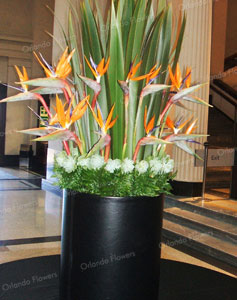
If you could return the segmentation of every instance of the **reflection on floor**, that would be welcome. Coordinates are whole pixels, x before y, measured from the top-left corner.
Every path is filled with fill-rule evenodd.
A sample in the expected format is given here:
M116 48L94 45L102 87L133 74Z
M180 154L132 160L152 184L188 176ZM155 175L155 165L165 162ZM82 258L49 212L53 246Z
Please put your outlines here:
M210 209L217 212L224 213L231 216L237 217L237 201L235 200L229 199L227 200L220 197L218 197L214 194L207 193L206 195L205 193L205 198L203 199L199 197L191 198L177 197L175 197L179 199L179 201L190 203L193 205L201 207L206 207L204 208Z
M57 196L51 193L40 190L31 190L23 191L19 190L15 191L1 191L0 210L0 224L3 229L0 233L0 240L19 240L33 238L56 236L60 235L61 204L61 199Z
M21 170L15 170L0 168L0 259L0 263L8 262L25 258L59 254L60 250L61 214L62 203L62 199L58 196L49 192L41 190L33 185L31 180L37 176ZM162 258L180 261L198 265L208 268L233 276L224 271L180 251L171 248L169 244L162 244ZM230 205L226 201L221 201L221 207L226 210ZM27 188L23 190L21 181L25 181L29 184ZM202 205L198 201L195 205ZM237 210L232 212L237 215ZM205 203L205 205L210 205L210 203Z

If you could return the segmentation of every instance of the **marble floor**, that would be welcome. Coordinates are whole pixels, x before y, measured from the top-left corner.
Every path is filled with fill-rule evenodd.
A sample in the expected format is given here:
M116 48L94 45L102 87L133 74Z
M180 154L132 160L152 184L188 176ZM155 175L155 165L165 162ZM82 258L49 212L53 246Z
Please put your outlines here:
M60 239L61 225L62 203L61 197L50 192L41 190L38 186L34 184L34 179L37 179L37 175L29 173L23 170L0 168L0 264L26 258L60 254ZM163 244L162 247L162 258L184 262L201 266L221 272L233 277L233 275L226 272L196 258ZM222 206L226 207L225 201L223 200Z

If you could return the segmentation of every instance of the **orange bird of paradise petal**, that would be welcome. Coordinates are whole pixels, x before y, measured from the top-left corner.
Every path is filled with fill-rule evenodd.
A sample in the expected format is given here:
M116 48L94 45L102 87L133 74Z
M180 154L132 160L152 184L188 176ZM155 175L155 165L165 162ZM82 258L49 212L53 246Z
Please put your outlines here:
M14 66L18 75L20 82L28 81L29 79L26 69L23 65L22 69L22 73L20 70L18 67L19 66L14 65L16 66ZM21 84L21 85L25 92L29 91L28 90L28 85L24 84Z
M66 128L66 118L64 109L64 105L63 105L61 100L58 96L57 94L56 97L56 111L58 120L60 124L63 128Z
M189 88L191 85L191 68L189 67L187 67L185 79L184 80L187 88Z
M86 56L84 56L87 64L90 69L92 72L95 78L98 80L107 72L109 66L110 60L110 56L108 59L106 65L105 62L105 58L102 59L98 65L98 66L95 64L91 56L90 59L92 63L90 63Z
M182 76L179 63L177 63L175 75L175 79L178 86L180 87L182 83Z
M142 61L139 62L135 65L136 56L134 60L131 64L131 65L126 81L133 80L134 77L140 67L142 63Z
M198 126L195 126L196 123L198 119L195 119L188 127L185 132L185 134L192 134L194 132L197 127Z
M79 104L77 104L72 113L71 119L71 123L73 123L80 119L84 114L88 106L89 101L90 97L89 94L88 96L79 102Z
M105 59L103 58L102 60L99 64L97 68L97 72L101 75L99 76L103 76L107 71L109 66L110 61L110 57L109 57L107 62L105 66Z
M89 95L78 104L77 104L73 111L71 113L72 104L72 100L68 107L66 111L65 110L65 106L59 98L57 94L56 96L56 114L52 119L50 123L52 125L58 123L63 127L61 128L67 129L75 122L81 118L84 114L87 108L89 99Z
M174 75L171 68L171 66L168 66L170 78L173 86L178 90L183 87L184 83L188 89L191 85L191 68L187 66L186 73L184 80L182 77L180 67L178 62L177 65L176 70Z
M115 104L114 104L111 109L106 121L105 126L105 130L107 133L107 129L108 130L114 126L118 118L118 116L116 116L116 118L112 121L113 114L115 106Z
M60 58L56 67L56 68L51 67L42 57L43 63L40 59L36 53L34 51L34 54L36 58L44 70L46 77L50 78L51 77L55 78L66 79L71 72L72 70L70 63L70 61L75 51L75 48L68 56L68 46Z
M115 103L112 107L105 122L104 121L102 115L101 109L100 108L98 104L97 111L97 116L96 114L89 103L88 104L90 108L94 118L100 127L104 135L106 135L108 130L114 126L118 118L118 115L112 122L113 110L114 112Z
M134 63L133 61L132 66L131 65L130 71L126 80L128 82L129 80L134 81L140 81L144 79L146 79L151 75L150 73L136 77L134 77L142 63L142 61L141 61L135 66L134 67Z
M155 116L155 114L152 118L148 123L147 125L147 106L145 107L144 118L144 125L145 131L147 135L154 129Z
M194 116L192 116L182 123L181 124L182 117L178 122L174 123L169 117L169 115L166 120L166 125L173 130L174 134L178 134L178 132L184 128L190 121L193 117ZM190 127L189 125L188 129L186 130L193 130L192 129L196 121L196 119L193 125L193 123L191 124L192 126ZM189 128L189 127L191 128L189 129Z
M157 65L157 64L150 70L149 75L146 80L146 85L148 85L151 81L157 77L161 69L161 65L160 67L156 69Z
M60 78L64 78L64 79L71 73L72 69L70 63L70 62L75 51L75 49L73 49L69 55L67 55L68 49L67 47L60 59L57 65L55 70L55 74Z
M173 122L169 117L169 115L166 120L166 124L170 129L174 130L175 128L175 126Z
M173 86L175 86L177 90L179 90L181 86L182 82L181 72L180 69L179 64L177 64L176 70L174 75L173 73L170 65L168 66L170 78Z
M192 115L190 118L189 118L178 126L177 128L180 130L184 128L190 121L193 117Z

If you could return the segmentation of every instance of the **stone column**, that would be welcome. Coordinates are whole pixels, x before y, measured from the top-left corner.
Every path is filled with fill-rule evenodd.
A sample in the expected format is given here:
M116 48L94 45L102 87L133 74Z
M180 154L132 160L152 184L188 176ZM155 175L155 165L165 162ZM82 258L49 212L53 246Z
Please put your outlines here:
M179 7L187 13L187 23L180 60L181 69L184 71L188 65L192 68L192 84L199 83L209 82L210 74L211 39L212 25L212 0L203 0L197 1L183 0L183 3ZM176 163L175 166L178 171L176 181L180 183L181 190L186 190L188 185L184 183L191 183L190 187L193 189L193 183L202 183L203 168L194 166L195 159L185 152L175 147L174 148L173 155ZM206 106L190 103L192 102L182 101L189 109L193 111L194 118L198 118L196 133L207 134L208 116L208 109ZM209 98L209 85L207 85L196 92L195 95L208 102ZM175 113L177 117L183 114L188 117L193 113L176 107ZM203 148L202 146L189 143L193 149ZM205 142L206 138L199 139L199 142ZM190 195L194 195L191 191Z

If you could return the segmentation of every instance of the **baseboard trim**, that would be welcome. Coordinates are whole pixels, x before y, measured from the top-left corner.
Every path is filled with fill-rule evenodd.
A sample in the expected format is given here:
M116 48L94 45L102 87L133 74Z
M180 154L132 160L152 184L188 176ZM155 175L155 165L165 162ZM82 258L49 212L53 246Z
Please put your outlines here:
M175 181L175 180L171 182L172 190L173 188L172 192L173 194L179 196L196 197L200 197L202 194L202 183L198 182L189 182Z
M5 155L1 157L0 158L0 167L18 167L19 165L19 155Z

